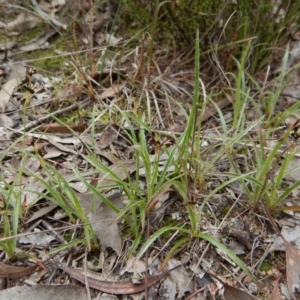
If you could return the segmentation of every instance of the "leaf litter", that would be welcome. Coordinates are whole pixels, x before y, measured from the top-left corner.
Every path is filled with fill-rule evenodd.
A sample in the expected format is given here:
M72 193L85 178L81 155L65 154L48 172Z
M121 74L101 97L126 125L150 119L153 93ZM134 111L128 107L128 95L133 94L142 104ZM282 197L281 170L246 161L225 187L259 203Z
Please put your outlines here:
M99 239L103 248L111 247L119 256L121 254L122 246L119 227L116 219L117 213L115 212L104 204L103 204L101 200L91 193L84 194L78 195L81 205L91 223L95 233ZM122 201L122 194L118 192L113 193L106 198L116 207L120 209L125 205Z
M147 280L141 279L139 283L132 283L132 281L128 281L126 282L122 281L118 282L114 282L98 280L85 275L56 261L52 261L51 264L56 267L68 273L72 277L84 284L87 282L89 286L98 290L111 294L122 295L133 294L141 292L155 284L168 275L173 271L180 267L182 265L178 265L173 268L156 275L147 276Z
M32 137L31 145L32 151L45 150L44 156L41 152L41 161L46 160L57 159L58 165L63 163L67 165L69 161L76 161L80 167L87 157L82 143L88 123L79 123L66 127L52 121L52 117L62 115L68 111L71 112L91 105L91 101L87 101L83 94L75 93L78 103L64 110L57 110L50 115L42 111L55 97L50 86L48 93L44 95L33 90L30 98L35 101L30 110L36 113L35 109L41 108L42 113L32 121L27 120L20 126L7 114L11 99L15 95L23 97L21 93L15 93L26 75L16 76L19 71L9 71L11 77L3 84L0 93L0 104L2 125L8 128L8 132L20 136L24 134ZM77 196L83 207L103 248L111 248L118 254L122 254L122 240L120 234L120 225L116 219L117 215L105 206L94 194L87 193L80 186L77 190ZM183 297L186 292L192 292L191 282L187 271L168 271L156 275L152 275L146 280L142 279L141 283L136 286L131 282L126 282L122 291L122 280L114 286L107 282L95 283L92 279L80 274L75 270L55 261L53 264L82 283L91 287L96 286L100 291L105 285L110 292L124 293L140 292L145 290L151 285L170 274L175 278L163 287L168 290L180 289L173 293L174 298L179 295ZM99 139L97 153L103 158L108 160L109 169L113 171L120 179L125 180L137 171L135 160L130 160L122 145L119 149L125 153L126 159L117 160L106 150L110 148L118 149L115 143L119 136L111 123L105 129ZM286 250L287 272L287 280L290 291L295 292L299 285L299 274L293 269L299 260L299 251L284 240ZM107 101L113 101L127 93L125 87L127 83L121 82L117 83L112 81L104 87L97 91L95 98L103 103ZM42 188L34 179L23 186L22 196L24 207L31 207L43 193ZM56 12L54 2L42 13L40 9L41 3L31 2L37 9L39 20L29 20L28 26L34 27L43 19L64 30L66 24L52 18L51 11ZM48 40L56 35L57 31L55 30L41 35L36 41L32 41L27 45L19 46L18 51L31 51L35 49L42 49L47 44ZM257 299L247 293L222 281L223 283L225 299ZM212 105L206 108L202 119L203 123L216 115L218 109L224 110L232 105L231 100L224 99L217 102L216 106ZM230 236L237 241L234 250L238 251L238 245L246 247L243 251L251 251L253 240L241 236L241 232L231 231ZM3 25L7 31L22 31L23 18L20 14L15 21ZM99 187L109 185L115 180L103 172L99 177ZM37 212L29 219L28 223L48 215L50 219L54 216L50 214L55 207L39 214ZM174 126L167 126L173 134L182 132L186 129L187 123L183 122ZM283 91L290 102L294 101L299 89L288 88ZM29 163L25 166L26 171L38 174L39 164ZM34 239L27 239L30 243L35 244L35 239L39 239L39 243L47 242L47 235L41 235L37 233ZM124 204L121 199L121 193L117 193L118 197L110 200L115 200L115 205L122 208ZM212 262L209 267L218 272L218 263L214 263L214 259L207 259L206 262ZM10 149L5 155L12 157L19 149ZM162 154L160 158L162 167L158 172L162 172L166 159ZM7 56L12 57L17 53L15 49L11 48ZM122 39L112 38L109 43L122 43ZM168 187L167 192L159 197L172 195L172 188ZM144 177L147 171L142 165L139 174ZM213 285L208 285L211 294L215 293ZM85 37L89 43L92 37L89 32ZM17 273L21 271L22 277L28 275L25 270L21 269ZM54 149L57 154L53 154L52 150L47 152L45 148ZM205 220L202 226L209 225L210 220ZM291 53L294 60L297 52L296 50ZM298 181L298 173L292 180ZM108 75L109 79L113 73L109 70ZM152 155L151 159L156 160L156 155ZM40 88L47 87L44 82ZM71 169L63 170L67 174ZM296 239L298 229L294 231ZM5 138L11 134L4 133ZM168 197L162 201L167 203ZM172 166L167 171L172 172ZM75 86L70 89L76 91ZM45 176L41 172L38 176ZM44 291L48 292L46 285ZM32 80L37 82L37 77ZM274 252L277 248L271 248ZM278 288L275 292L278 296ZM255 235L254 230L250 233ZM44 97L49 98L44 101ZM75 181L74 185L79 185ZM103 228L107 229L104 233ZM48 291L50 294L51 286Z
M0 263L0 276L1 278L16 279L22 278L36 271L39 266L37 265L35 265L27 267L17 267L9 265L2 263Z

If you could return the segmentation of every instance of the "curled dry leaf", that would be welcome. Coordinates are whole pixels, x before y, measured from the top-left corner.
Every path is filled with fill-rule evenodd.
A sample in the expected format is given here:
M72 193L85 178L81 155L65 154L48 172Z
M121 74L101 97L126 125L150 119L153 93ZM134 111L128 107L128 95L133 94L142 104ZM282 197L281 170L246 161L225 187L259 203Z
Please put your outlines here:
M15 280L29 275L36 271L36 270L38 267L38 265L35 265L27 267L17 267L8 265L0 262L0 278L6 278Z
M53 266L62 270L67 273L73 278L84 284L88 283L88 286L101 291L112 294L121 295L133 294L141 292L148 288L152 286L159 281L169 275L169 273L178 268L182 266L182 264L175 267L171 269L156 275L147 277L147 280L143 279L140 280L141 283L135 284L131 281L118 281L120 282L112 281L108 281L98 280L88 276L86 276L78 271L68 267L57 261L53 260L49 262L53 265Z

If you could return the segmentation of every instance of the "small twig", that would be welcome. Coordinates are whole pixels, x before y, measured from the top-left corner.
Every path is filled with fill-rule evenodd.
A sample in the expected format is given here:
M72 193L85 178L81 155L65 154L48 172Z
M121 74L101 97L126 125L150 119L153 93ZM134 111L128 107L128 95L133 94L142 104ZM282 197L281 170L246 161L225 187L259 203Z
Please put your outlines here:
M145 300L148 300L148 272L147 274L148 268L148 263L149 253L147 248L145 255L146 272L145 273ZM147 218L146 239L148 240L150 236L150 213L148 208L146 215L147 217Z
M85 283L86 290L87 292L87 296L88 300L91 300L91 296L90 292L89 283L87 277L87 248L85 248L85 252L84 267Z
M196 291L185 298L183 299L186 300L190 300L194 298L194 296L195 296L199 293L203 291L207 288L207 285L203 286L205 287L196 290Z
M66 244L67 243L63 237L55 231L55 230L49 223L44 220L42 220L41 223L47 230L51 230L50 231L60 243Z
M80 103L76 103L67 107L63 108L45 116L41 117L36 120L29 123L24 127L24 131L26 132L26 131L30 130L35 127L39 124L50 119L54 116L57 116L70 111L87 106L90 102L90 100L85 100Z

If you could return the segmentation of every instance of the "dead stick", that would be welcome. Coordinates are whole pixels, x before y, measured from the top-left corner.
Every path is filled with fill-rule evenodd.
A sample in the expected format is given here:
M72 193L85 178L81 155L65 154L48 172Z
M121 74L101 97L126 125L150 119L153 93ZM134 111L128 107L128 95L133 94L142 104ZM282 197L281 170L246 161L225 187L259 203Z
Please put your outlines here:
M90 100L85 100L80 103L76 103L67 107L63 108L45 116L41 117L38 119L29 123L24 127L24 131L27 131L35 127L39 124L50 119L54 116L60 115L62 114L78 108L81 108L87 106L90 102Z

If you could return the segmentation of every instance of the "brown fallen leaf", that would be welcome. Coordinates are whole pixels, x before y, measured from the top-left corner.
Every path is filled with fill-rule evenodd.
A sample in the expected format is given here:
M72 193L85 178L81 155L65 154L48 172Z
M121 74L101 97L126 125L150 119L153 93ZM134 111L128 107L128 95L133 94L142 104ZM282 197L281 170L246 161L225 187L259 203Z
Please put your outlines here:
M101 247L105 248L109 247L113 249L119 256L122 249L122 244L120 234L120 230L117 222L115 219L118 214L106 205L98 198L92 193L87 193L85 194L78 194L78 198L83 209L86 215L90 221L92 225L93 229L101 244ZM120 210L123 206L122 197L121 193L117 192L107 197L110 202Z
M234 287L228 284L224 283L223 282L224 289L224 293L223 295L225 300L257 300L259 299L253 296L248 293L244 292L244 291Z
M121 282L100 280L90 277L91 276L86 276L78 271L68 267L57 261L53 260L49 261L53 266L62 270L67 273L73 278L79 281L85 285L87 281L88 286L96 289L106 293L112 294L123 295L139 293L152 286L168 275L172 271L182 266L183 264L178 265L173 268L166 271L153 276L148 276L147 280L141 279L139 283L135 284L131 281L119 281Z
M53 133L72 133L73 131L76 132L82 132L87 128L87 124L84 123L79 125L68 125L68 127L62 125L57 123L50 123L52 124L47 124L39 126L39 130L44 132Z
M222 280L217 276L216 275L209 272L205 272L209 275L213 277L222 283L224 288L224 292L223 296L225 300L259 300L259 299L244 291L234 287L228 284Z
M29 275L35 272L36 270L39 266L37 265L35 265L27 267L18 267L12 266L2 263L0 263L0 277L3 278L13 279L13 280L21 278Z
M275 300L281 300L282 298L281 299L281 294L279 290L279 281L278 279L275 283L270 299Z
M100 149L104 149L110 146L116 139L118 135L118 134L117 130L112 127L114 126L108 126L103 132L97 143Z

